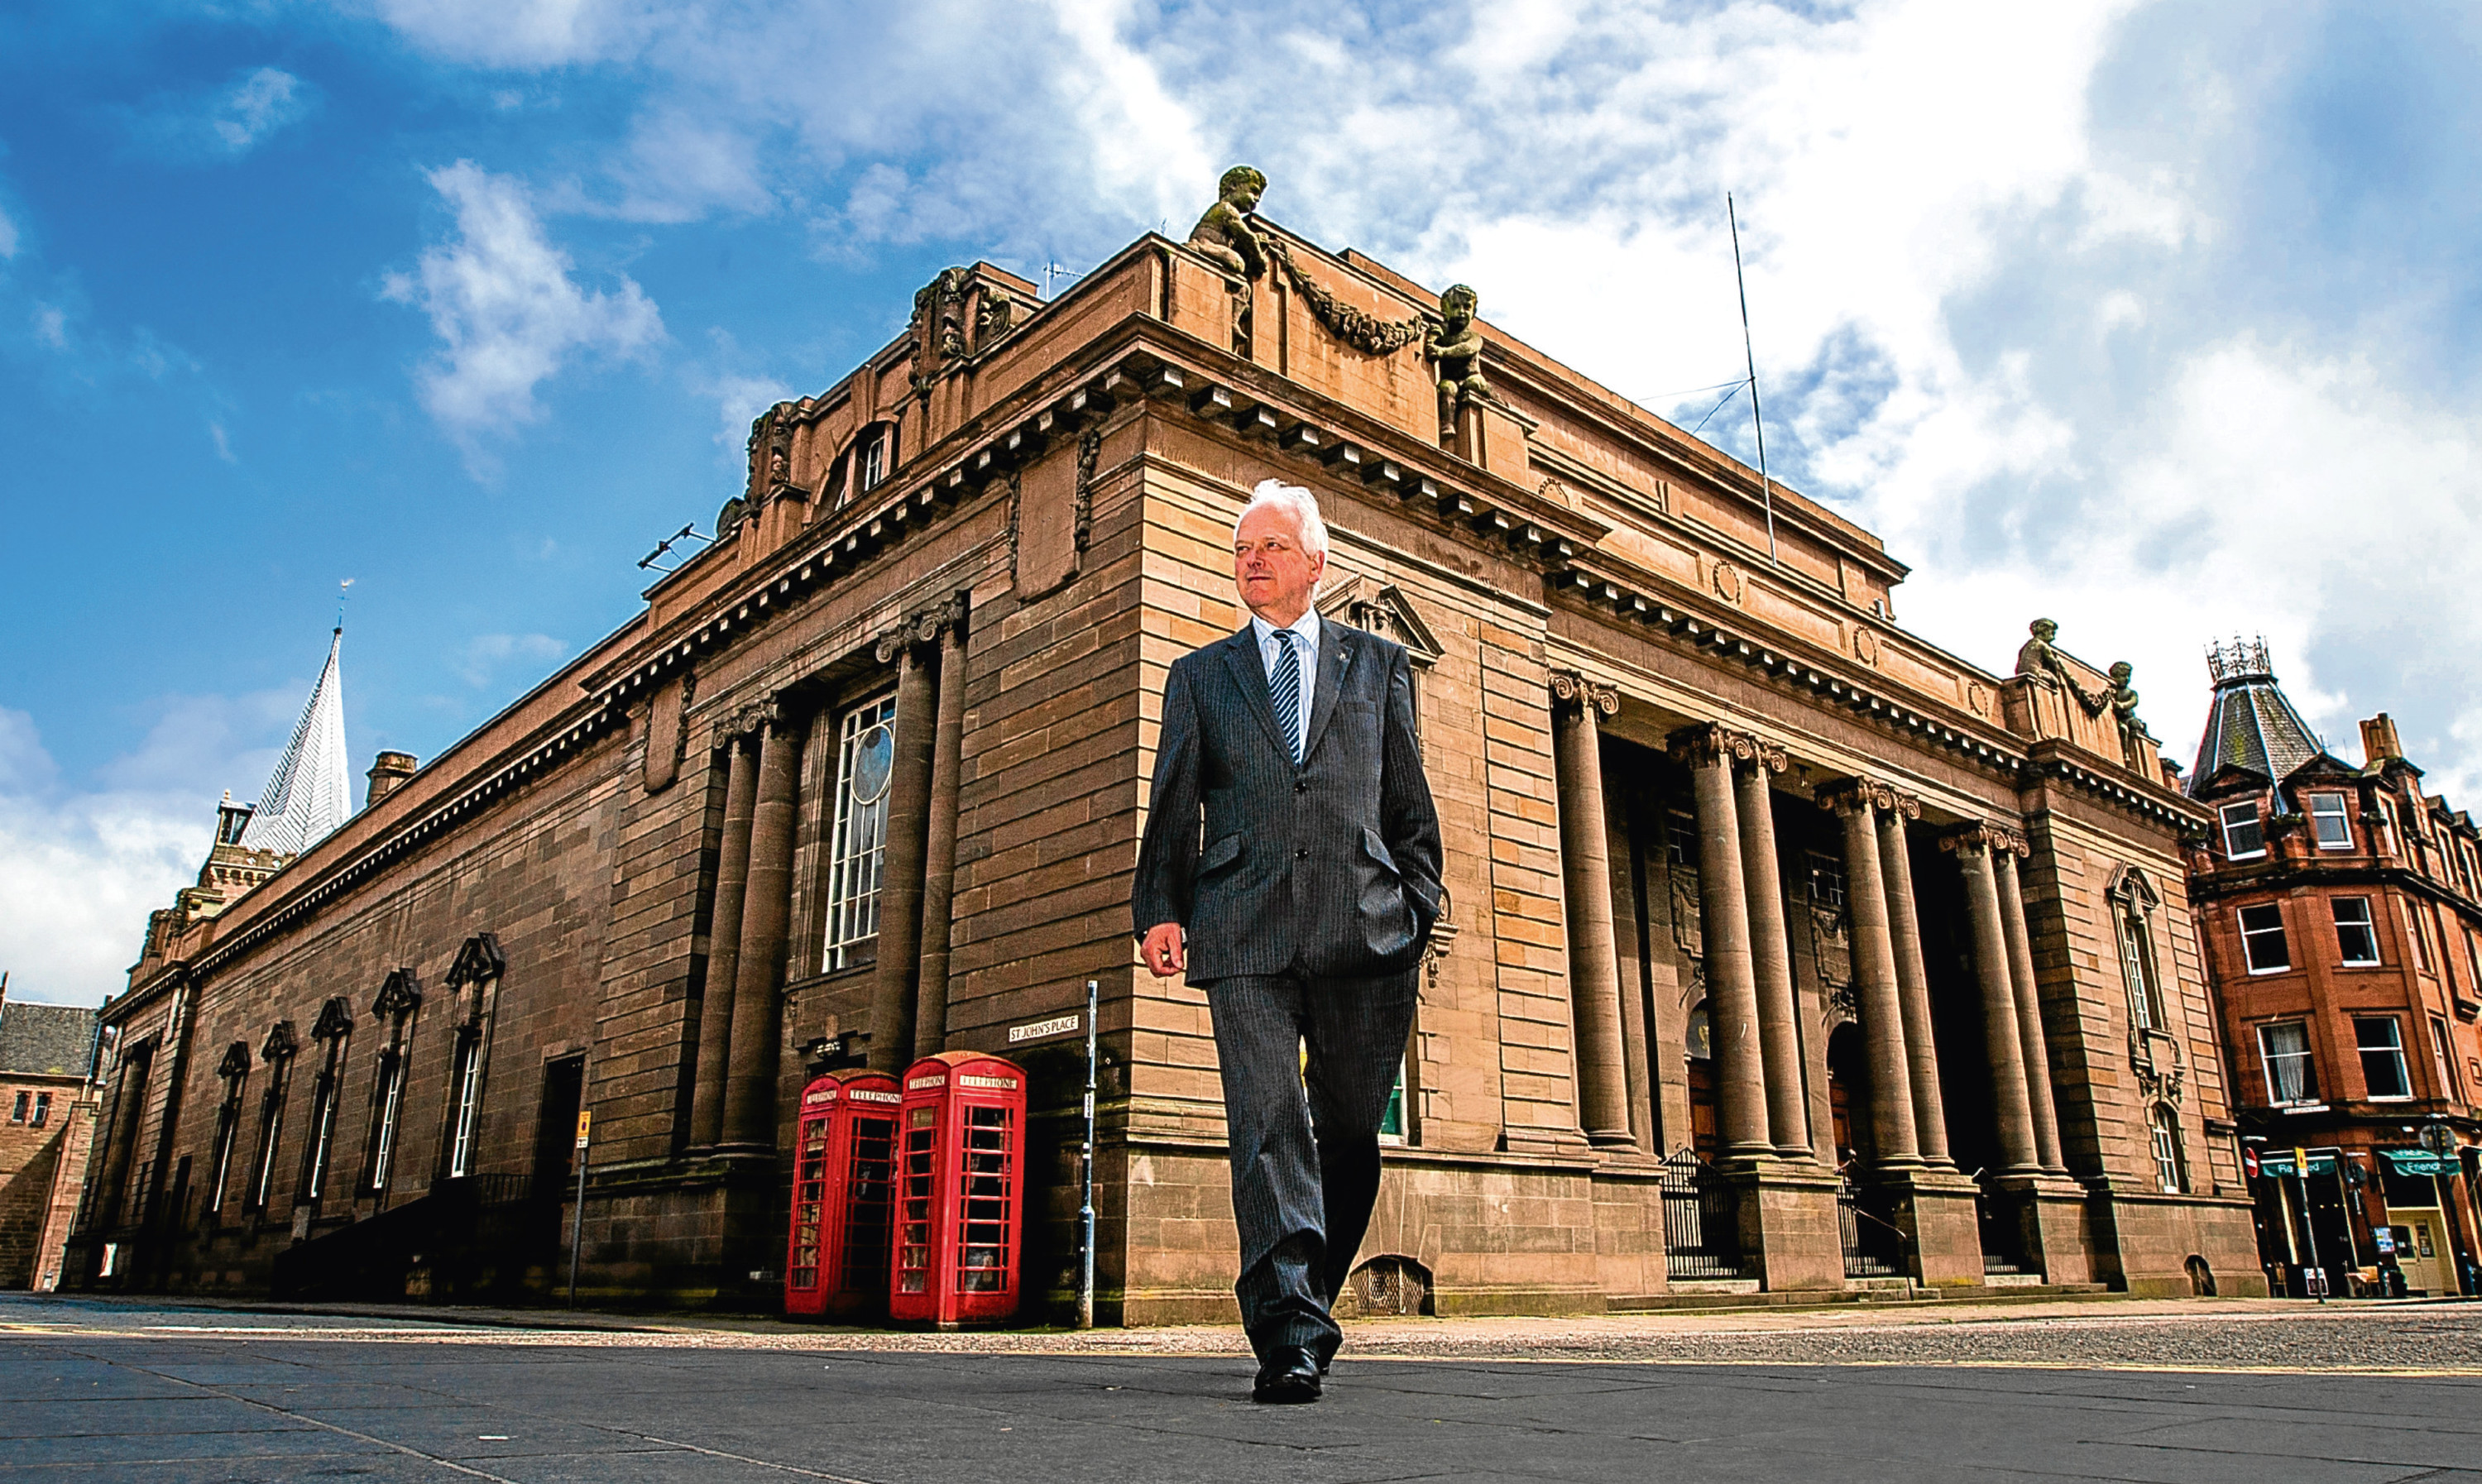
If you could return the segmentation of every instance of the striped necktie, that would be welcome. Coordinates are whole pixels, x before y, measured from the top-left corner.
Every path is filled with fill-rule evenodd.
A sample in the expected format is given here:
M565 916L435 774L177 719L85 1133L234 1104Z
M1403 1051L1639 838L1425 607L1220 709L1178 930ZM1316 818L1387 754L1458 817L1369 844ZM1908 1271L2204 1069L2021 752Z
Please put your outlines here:
M1270 680L1271 703L1291 759L1297 766L1301 761L1301 665L1293 632L1279 628L1273 634L1279 645L1279 651Z

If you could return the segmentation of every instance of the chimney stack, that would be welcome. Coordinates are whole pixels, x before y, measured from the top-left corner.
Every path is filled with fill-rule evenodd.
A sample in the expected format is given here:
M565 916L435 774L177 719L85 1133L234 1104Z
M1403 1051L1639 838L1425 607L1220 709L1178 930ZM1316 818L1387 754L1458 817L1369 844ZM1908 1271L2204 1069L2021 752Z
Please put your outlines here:
M365 808L373 808L416 772L418 762L412 754L394 751L381 751L369 772Z
M2375 765L2388 760L2401 760L2404 756L2395 725L2389 713L2382 711L2375 716L2359 723L2366 765Z

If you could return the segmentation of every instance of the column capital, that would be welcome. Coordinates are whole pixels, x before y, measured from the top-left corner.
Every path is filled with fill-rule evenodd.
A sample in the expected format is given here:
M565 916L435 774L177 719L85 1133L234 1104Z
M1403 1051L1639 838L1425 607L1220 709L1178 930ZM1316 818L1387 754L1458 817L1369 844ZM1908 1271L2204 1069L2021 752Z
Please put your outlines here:
M1956 827L1942 834L1940 838L1941 849L1962 856L1988 854L1994 856L2003 854L2020 858L2030 855L2030 846L2022 834L2005 825L1988 821L1978 821Z
M1915 795L1876 780L1856 776L1826 782L1814 790L1814 800L1822 808L1841 815L1867 810L1888 813L1903 819L1919 819L1922 811L1920 799Z
M1765 772L1783 773L1790 762L1784 750L1752 733L1714 723L1702 723L1674 731L1667 739L1667 748L1674 759L1691 768L1715 762L1749 763Z
M968 593L959 591L906 617L880 637L873 649L877 659L882 665L893 661L907 649L936 646L945 633L964 624L967 616Z
M719 735L726 741L734 743L754 738L765 730L780 730L789 721L789 713L779 692L769 692L726 714L718 725Z
M1597 712L1605 718L1616 715L1620 707L1620 695L1617 688L1598 683L1574 671L1555 670L1549 674L1548 686L1555 704Z

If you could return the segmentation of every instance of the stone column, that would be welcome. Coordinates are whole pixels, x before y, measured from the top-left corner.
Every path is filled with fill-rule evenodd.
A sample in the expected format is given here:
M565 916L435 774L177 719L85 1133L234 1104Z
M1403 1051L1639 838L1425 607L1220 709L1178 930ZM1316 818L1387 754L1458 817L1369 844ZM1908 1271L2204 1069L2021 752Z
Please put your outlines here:
M1578 1067L1580 1121L1592 1144L1601 1147L1632 1146L1612 903L1607 826L1603 796L1597 714L1611 716L1619 710L1619 693L1573 673L1556 672L1551 676L1554 761L1568 931L1570 979Z
M1819 802L1837 815L1842 828L1853 967L1862 1032L1868 1061L1871 1133L1877 1167L1907 1168L1921 1164L1911 1089L1911 1072L1876 822L1882 798L1892 808L1892 791L1862 780L1849 780L1819 790Z
M1738 822L1731 773L1736 745L1755 753L1754 740L1710 724L1677 731L1670 740L1674 756L1691 769L1699 828L1703 953L1718 1104L1718 1130L1727 1157L1772 1156L1764 1066L1759 1038L1757 990L1754 970Z
M1935 1035L1910 864L1907 821L1920 816L1920 803L1914 795L1891 789L1893 807L1882 809L1877 818L1879 854L1905 1030L1912 1098L1920 1154L1933 1168L1952 1168L1946 1132Z
M689 1138L693 1147L712 1146L722 1138L737 971L757 775L750 735L730 736L726 745L726 792L717 884L709 923L709 947L699 1024Z
M917 1015L931 781L937 726L933 662L925 648L937 631L916 634L916 621L910 619L897 634L881 641L877 650L883 663L894 660L899 672L893 723L894 759L889 787L868 1060L870 1069L899 1075L911 1062Z
M1747 900L1771 1140L1782 1157L1813 1158L1805 1105L1801 1042L1793 990L1783 894L1773 826L1769 774L1783 772L1788 762L1781 750L1753 738L1749 767L1734 770L1744 889Z
M1992 854L2008 846L2005 833L1988 825L1970 825L1942 836L1941 845L1955 854L1963 872L1972 941L1971 960L1984 1006L1984 1027L1994 1121L1999 1141L2002 1175L2038 1173L2039 1161L2016 1008L2015 994Z
M734 994L722 1143L771 1148L775 1145L774 1099L779 1071L780 983L790 911L791 871L799 785L801 731L770 702L760 735Z
M918 1003L911 1054L917 1059L944 1050L947 1022L955 866L966 674L965 634L962 606L955 620L942 625L938 654L937 716L929 785L929 806L924 862Z
M2046 1043L2017 861L2027 849L2020 837L2010 848L1994 850L1994 884L2011 971L2020 1054L2025 1072L2035 1143L2042 1167L2047 1172L2065 1174L2066 1170L2050 1079Z

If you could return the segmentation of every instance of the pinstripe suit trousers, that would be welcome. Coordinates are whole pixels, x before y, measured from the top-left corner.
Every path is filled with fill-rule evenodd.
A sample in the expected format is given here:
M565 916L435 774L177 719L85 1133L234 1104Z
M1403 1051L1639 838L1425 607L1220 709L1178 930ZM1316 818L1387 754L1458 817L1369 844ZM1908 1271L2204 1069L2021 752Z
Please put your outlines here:
M1304 1344L1325 1361L1342 1339L1329 1308L1350 1272L1369 1220L1380 1179L1379 1128L1404 1054L1416 998L1416 969L1376 978L1334 978L1302 974L1226 977L1205 983L1222 1069L1241 1273L1235 1288L1247 1333L1262 1365L1273 1347Z

